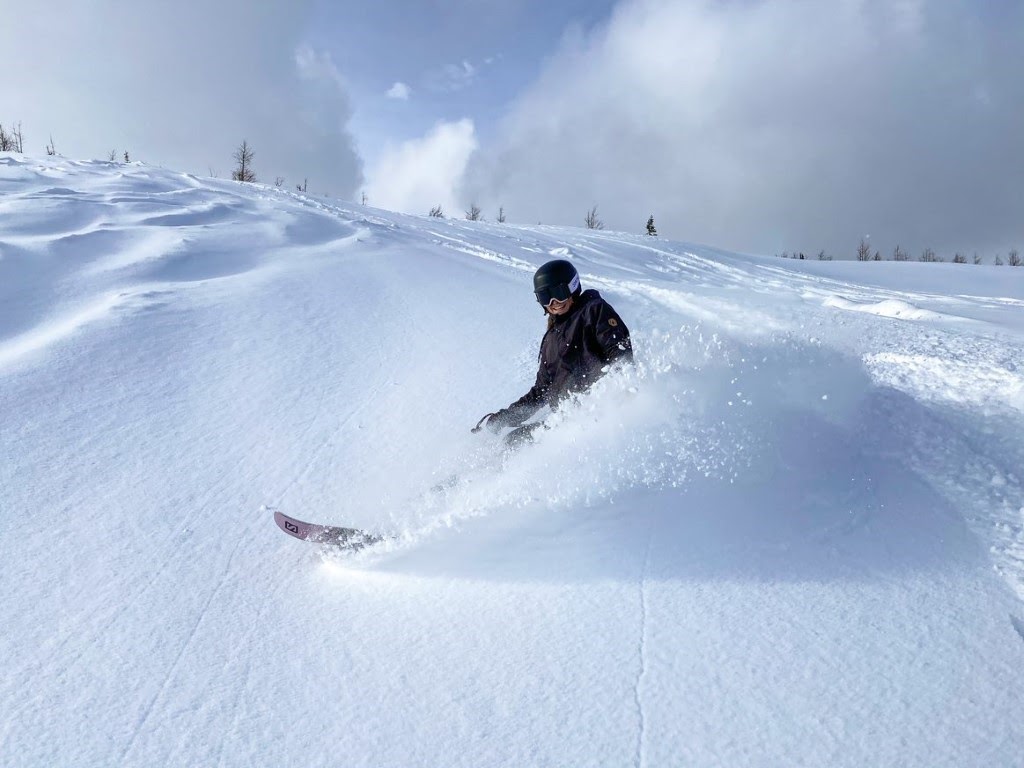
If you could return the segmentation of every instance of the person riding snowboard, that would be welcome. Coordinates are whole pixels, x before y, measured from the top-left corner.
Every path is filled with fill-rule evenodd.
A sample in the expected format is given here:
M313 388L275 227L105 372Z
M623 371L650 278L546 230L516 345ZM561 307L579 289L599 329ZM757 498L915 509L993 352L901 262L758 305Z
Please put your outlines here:
M528 392L508 407L483 417L473 431L479 431L483 425L496 434L507 428L514 430L504 437L507 444L513 446L532 440L532 433L541 423L523 424L545 405L555 410L559 402L570 394L585 391L616 362L633 362L633 353L628 329L614 309L593 289L582 291L578 271L568 260L552 260L539 267L534 276L534 294L547 316L547 329L541 341L536 382Z

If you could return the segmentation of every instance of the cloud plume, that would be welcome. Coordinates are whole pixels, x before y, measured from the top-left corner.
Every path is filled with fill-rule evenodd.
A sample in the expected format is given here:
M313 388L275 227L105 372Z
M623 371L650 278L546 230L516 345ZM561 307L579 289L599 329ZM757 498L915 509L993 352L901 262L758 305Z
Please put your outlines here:
M827 249L839 256L850 255L865 233L886 253L899 243L906 249L996 249L1024 243L1024 154L1019 150L1024 124L1024 6L1007 3L848 0L818 4L802 0L632 0L619 6L607 25L590 34L567 37L539 80L515 102L496 139L473 158L460 194L489 206L503 205L517 221L580 224L589 206L598 203L608 227L639 230L652 213L662 234L756 252Z

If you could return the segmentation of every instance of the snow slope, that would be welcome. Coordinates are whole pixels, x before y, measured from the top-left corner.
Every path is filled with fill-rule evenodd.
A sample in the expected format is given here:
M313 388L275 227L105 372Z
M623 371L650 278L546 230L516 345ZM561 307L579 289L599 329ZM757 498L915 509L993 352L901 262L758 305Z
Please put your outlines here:
M0 765L11 766L815 765L1021 766L1024 746L1024 270L943 264L785 262L627 234L419 218L143 166L4 155L0 164L0 611ZM530 293L530 272L550 257L569 257L630 324L640 361L557 414L532 448L505 457L493 436L468 432L480 416L514 400L531 385L543 318ZM393 543L355 557L337 558L281 534L264 505L317 521L363 526L396 535ZM454 474L460 480L442 492L429 489Z

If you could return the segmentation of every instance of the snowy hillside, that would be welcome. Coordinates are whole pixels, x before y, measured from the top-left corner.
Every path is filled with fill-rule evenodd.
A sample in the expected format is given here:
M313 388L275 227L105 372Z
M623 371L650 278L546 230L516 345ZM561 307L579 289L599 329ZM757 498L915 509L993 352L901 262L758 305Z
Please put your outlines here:
M1024 736L1024 269L946 264L799 262L740 255L633 234L410 217L261 186L203 179L147 166L0 155L0 619L0 764L7 766L868 766L1021 766ZM639 362L556 415L533 447L505 457L496 437L469 432L481 415L507 405L532 385L544 319L531 294L532 270L553 257L569 258L626 319ZM320 522L360 526L395 536L389 543L343 559L281 534L268 507Z

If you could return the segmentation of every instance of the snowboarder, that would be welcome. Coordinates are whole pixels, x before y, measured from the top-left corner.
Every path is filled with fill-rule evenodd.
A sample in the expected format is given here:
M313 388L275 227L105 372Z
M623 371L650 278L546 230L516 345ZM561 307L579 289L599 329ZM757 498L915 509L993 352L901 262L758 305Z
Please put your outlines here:
M547 328L540 345L539 368L534 386L523 396L506 408L484 416L472 431L477 432L484 426L497 435L507 428L513 428L504 438L509 447L532 441L532 433L542 422L524 423L545 405L555 409L560 401L570 394L585 391L616 362L632 362L633 356L628 328L614 309L593 289L582 291L578 271L568 260L554 260L546 263L537 270L534 277L534 294L547 316Z

